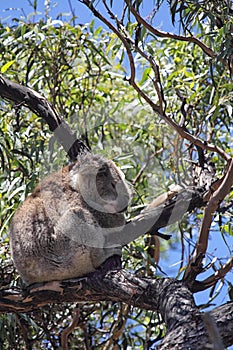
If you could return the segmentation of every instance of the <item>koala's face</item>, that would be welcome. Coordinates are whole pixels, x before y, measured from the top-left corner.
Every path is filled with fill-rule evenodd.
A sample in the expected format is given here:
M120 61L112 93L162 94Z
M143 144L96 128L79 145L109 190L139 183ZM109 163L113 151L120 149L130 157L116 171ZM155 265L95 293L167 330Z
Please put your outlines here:
M86 160L79 164L77 172L74 167L74 174L75 184L73 180L73 187L79 190L80 193L85 202L91 207L99 211L110 213L118 213L123 211L127 208L130 197L130 193L123 174L112 161L104 159L100 156L89 155L85 156Z
M124 174L120 171L112 161L108 161L102 165L98 170L96 177L96 186L98 194L104 207L108 212L112 213L117 212L121 212L126 210L130 198L129 191L128 187L124 178ZM97 198L98 201L98 195Z

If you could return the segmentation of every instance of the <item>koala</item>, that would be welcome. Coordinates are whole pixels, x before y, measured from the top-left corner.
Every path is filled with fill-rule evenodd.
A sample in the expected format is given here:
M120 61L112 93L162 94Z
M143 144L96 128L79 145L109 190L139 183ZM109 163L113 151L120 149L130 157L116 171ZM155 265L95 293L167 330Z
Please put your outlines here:
M111 236L119 232L125 224L124 212L130 199L130 191L122 173L112 161L106 159L100 155L94 155L88 151L78 157L77 162L47 176L41 182L17 210L13 218L10 228L10 242L12 257L16 268L23 279L28 284L47 281L68 279L85 275L96 270L105 260L114 255L121 255L121 247L119 243L111 244Z

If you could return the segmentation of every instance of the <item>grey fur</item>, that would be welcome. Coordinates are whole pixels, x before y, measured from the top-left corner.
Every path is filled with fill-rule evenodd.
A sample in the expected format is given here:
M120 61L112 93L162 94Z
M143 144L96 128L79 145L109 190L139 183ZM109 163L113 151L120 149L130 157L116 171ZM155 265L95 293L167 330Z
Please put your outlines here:
M10 231L10 238L11 250L14 263L20 275L29 284L37 282L65 279L82 276L97 269L106 259L115 254L121 255L121 248L120 244L106 247L105 242L110 241L109 236L120 231L125 223L124 215L122 211L126 209L130 197L128 187L120 171L113 162L100 156L89 153L83 153L74 165L65 167L59 171L47 176L37 187L34 191L17 210L12 221Z

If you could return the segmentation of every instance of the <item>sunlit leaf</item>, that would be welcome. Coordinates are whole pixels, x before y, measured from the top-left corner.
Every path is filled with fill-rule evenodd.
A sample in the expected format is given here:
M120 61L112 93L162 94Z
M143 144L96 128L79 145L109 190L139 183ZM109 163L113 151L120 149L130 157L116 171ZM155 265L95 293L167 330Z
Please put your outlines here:
M14 64L15 60L12 60L8 62L1 67L1 73L4 73Z

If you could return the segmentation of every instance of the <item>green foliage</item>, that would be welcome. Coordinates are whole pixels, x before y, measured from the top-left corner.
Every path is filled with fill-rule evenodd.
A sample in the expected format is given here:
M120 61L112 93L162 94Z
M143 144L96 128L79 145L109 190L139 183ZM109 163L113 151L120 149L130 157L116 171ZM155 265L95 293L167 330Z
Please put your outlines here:
M232 9L230 1L226 0L215 0L205 1L193 0L189 1L183 0L180 1L176 0L169 0L170 9L172 17L173 25L177 19L177 14L179 17L179 19L184 30L188 30L191 31L192 27L198 22L208 21L208 24L212 30L215 27L221 27L225 21L225 23L231 20L232 13Z
M95 24L74 26L61 20L53 20L46 17L35 24L18 21L15 26L0 26L0 52L1 72L10 79L30 87L43 94L63 116L82 139L88 142L95 152L100 152L115 160L125 173L134 193L129 217L135 214L158 195L168 190L171 184L180 184L186 186L192 184L190 161L197 161L197 153L159 118L136 93L125 78L128 73L128 65L122 44L115 34L107 32ZM185 32L195 29L217 54L216 59L208 58L197 45L176 40L155 38L145 28L141 28L138 44L139 48L153 57L158 64L166 103L166 113L179 124L183 121L182 107L187 109L184 125L192 134L219 146L232 156L232 113L233 99L231 75L228 67L232 57L232 40L229 34L232 26L231 12L227 6L221 7L222 1L169 1L173 23L178 15ZM11 264L8 243L8 231L11 218L16 208L33 189L40 177L68 162L66 156L50 133L46 124L23 106L13 106L10 102L0 101L0 159L2 171L0 177L1 271L2 285L22 285ZM59 335L72 319L74 311L74 305L55 305L46 307L26 315L3 315L0 320L0 339L4 349L30 349L58 349ZM88 304L80 306L81 326L74 330L70 338L70 349L100 348L107 343L119 309L123 312L125 305L106 303L100 305ZM153 346L153 342L163 334L160 317L147 311L127 310L125 329L118 340L118 348L126 349L126 344L132 348L145 349ZM171 252L177 252L182 242L187 241L187 250L191 250L203 215L198 211L186 217L182 222L169 228L174 237L169 243L161 241L161 270L166 269L166 260ZM148 253L147 238L141 238L127 246L123 253L125 267L143 276L164 275L157 267L154 258ZM159 103L152 79L154 75L151 65L131 46L136 63L138 85L154 102ZM232 191L215 218L215 229L225 240L232 235ZM209 153L208 155L215 164L217 174L222 175L224 162L218 155ZM134 36L138 24L129 21L126 25L128 32ZM173 274L181 275L184 267L182 263ZM214 270L226 260L220 258L213 266ZM139 11L144 3L135 0L135 6ZM213 289L209 298L213 298L220 292ZM37 10L37 1L33 2L33 10ZM219 29L217 20L219 16L222 22ZM156 1L156 6L160 7L163 1ZM207 261L213 258L207 254Z
M66 23L48 20L48 22L42 21L34 25L23 23L13 28L2 27L0 41L4 49L1 52L2 72L10 79L17 81L43 93L47 98L82 137L88 140L96 152L102 152L110 158L114 158L126 173L129 181L135 177L145 161L145 152L149 155L162 146L158 131L154 136L147 132L155 130L155 125L151 121L151 111L135 103L137 96L124 80L125 70L116 57L119 50L119 41L113 36L99 28L95 29L93 25L73 27ZM67 163L66 156L50 133L46 124L23 106L15 106L3 100L1 104L0 141L0 149L2 169L0 185L2 253L2 286L10 282L14 285L14 272L10 259L8 243L8 232L10 220L16 208L33 189L40 178L53 169ZM22 327L27 329L27 344L39 344L43 350L52 345L55 349L58 342L57 334L66 326L72 314L72 307L57 307L51 308L44 307L41 312L34 312L27 315L11 315L2 318L2 339L5 349L12 349L23 347L24 341L20 331ZM90 337L96 337L96 343L104 342L102 333L96 329L96 322L102 322L109 330L111 317L107 323L103 314L91 316L89 312ZM147 195L145 187L146 182L146 174L137 185L134 202L136 206L140 197L140 206ZM85 340L82 332L76 332L72 344L79 344ZM114 306L111 312L112 318L115 312ZM129 323L129 330L134 327ZM17 278L16 283L22 283ZM136 153L134 147L138 147Z

